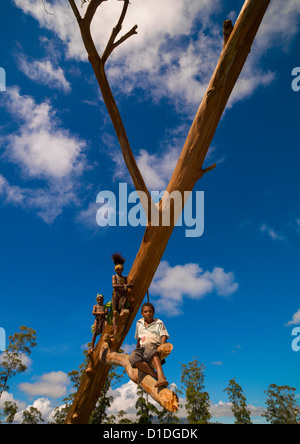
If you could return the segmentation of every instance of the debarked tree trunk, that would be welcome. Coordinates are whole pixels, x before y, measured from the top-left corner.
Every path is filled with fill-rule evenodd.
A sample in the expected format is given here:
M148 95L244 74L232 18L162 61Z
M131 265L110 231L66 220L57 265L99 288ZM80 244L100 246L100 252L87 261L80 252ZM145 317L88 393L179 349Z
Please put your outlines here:
M210 169L203 169L203 163L221 117L233 89L244 65L262 20L271 0L246 0L233 30L225 21L224 34L224 46L218 63L188 135L179 159L167 189L169 196L176 190L184 197L184 192L192 191L197 181ZM134 290L128 290L128 297L130 304L128 316L118 327L118 331L110 350L111 356L119 350L132 324L159 265L176 222L173 216L169 226L152 226L150 212L148 206L148 222L141 245L128 276L128 282L134 283ZM84 374L79 388L66 420L68 424L87 423L99 397L110 367L110 362L100 359L100 353L104 343L103 336L112 333L112 328L107 326L95 350L92 371ZM120 117L110 91L104 71L104 62L96 53L88 31L76 16L81 27L81 31L90 60L115 127L126 163L129 167L137 191L144 191L149 196L137 167L132 161L128 142L120 125ZM159 209L161 214L169 203L173 209L173 201L169 202L167 193L160 202ZM96 6L102 4L100 0L92 0L90 4L91 10L86 23L90 24L90 16ZM69 0L70 4L74 9L74 2Z

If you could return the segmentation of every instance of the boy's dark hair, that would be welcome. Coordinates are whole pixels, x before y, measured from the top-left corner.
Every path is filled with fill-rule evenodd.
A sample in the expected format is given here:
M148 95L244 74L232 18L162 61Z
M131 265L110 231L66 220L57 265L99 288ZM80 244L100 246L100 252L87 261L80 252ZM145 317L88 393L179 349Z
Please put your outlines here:
M115 265L119 264L124 265L125 261L125 257L124 259L120 253L115 253L112 255L112 259Z
M147 302L143 304L141 308L141 312L143 312L144 307L145 307L147 306L152 308L153 312L155 312L155 308L154 308L153 304L149 303L151 302Z

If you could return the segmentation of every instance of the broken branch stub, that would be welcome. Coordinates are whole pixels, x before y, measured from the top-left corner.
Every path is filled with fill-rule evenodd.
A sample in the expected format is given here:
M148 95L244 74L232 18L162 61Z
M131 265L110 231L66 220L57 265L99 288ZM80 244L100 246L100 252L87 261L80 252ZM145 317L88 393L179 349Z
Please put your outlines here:
M138 385L165 409L171 412L177 412L178 410L179 401L177 395L171 390L167 388L160 388L154 387L157 381L152 377L131 366L129 359L129 355L121 353L111 352L110 348L111 344L108 334L103 337L103 344L100 353L100 361L104 364L122 366L131 380ZM158 347L159 354L161 360L166 358L171 352L173 348L172 344L166 343Z

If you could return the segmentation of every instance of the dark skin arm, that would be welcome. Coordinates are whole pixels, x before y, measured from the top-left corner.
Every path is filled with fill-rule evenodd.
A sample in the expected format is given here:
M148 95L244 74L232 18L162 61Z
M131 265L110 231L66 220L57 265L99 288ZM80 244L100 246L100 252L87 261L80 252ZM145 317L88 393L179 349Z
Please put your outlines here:
M93 308L93 310L92 315L95 316L98 314L98 307L96 304Z
M113 282L113 289L117 289L116 290L125 288L126 291L127 289L128 288L133 288L134 286L134 285L129 283L125 284L114 284ZM116 272L118 276L121 276L121 272L119 271ZM113 278L114 280L114 277Z
M161 337L161 344L165 344L167 340L167 336L165 335Z
M92 315L94 316L98 316L96 315L101 314L101 311L98 309L101 308L97 305L96 304L93 308L93 312ZM106 314L108 313L108 309L104 309L104 313Z
M125 288L125 289L129 288L133 288L134 286L134 285L129 283L127 284L113 284L113 288L116 289L121 289Z

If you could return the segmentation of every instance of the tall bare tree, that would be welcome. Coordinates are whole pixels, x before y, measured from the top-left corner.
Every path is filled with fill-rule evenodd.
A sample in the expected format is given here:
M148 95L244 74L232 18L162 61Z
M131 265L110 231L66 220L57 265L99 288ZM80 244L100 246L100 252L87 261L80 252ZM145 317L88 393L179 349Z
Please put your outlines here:
M126 165L139 195L147 217L147 224L142 242L128 276L128 282L134 283L134 288L127 291L130 304L129 316L118 324L118 330L113 343L104 342L111 331L111 326L107 327L96 347L93 361L81 381L80 386L65 423L87 423L105 382L111 363L105 356L110 356L119 350L131 326L158 267L179 215L174 215L174 201L171 197L176 192L181 194L183 206L188 195L203 175L216 166L203 169L203 164L220 119L236 82L244 65L262 20L271 0L246 0L234 27L228 19L223 24L224 44L219 60L190 130L164 196L156 207L153 203L131 149L124 125L105 72L105 66L109 57L114 50L137 32L137 25L120 37L121 31L129 5L129 0L125 0L119 20L112 32L104 52L100 55L91 34L91 23L96 13L101 13L100 7L105 0L82 0L82 3L88 3L85 13L82 17L74 0L68 0L78 23L84 45L97 80L106 106L115 129ZM163 398L168 403L171 411L176 409L176 401L165 388L159 392L152 385L145 384L149 393L157 399ZM164 226L161 221L165 211L170 211L171 216L169 226ZM154 208L159 221L151 219L151 212ZM109 347L109 354L100 353L104 345Z

